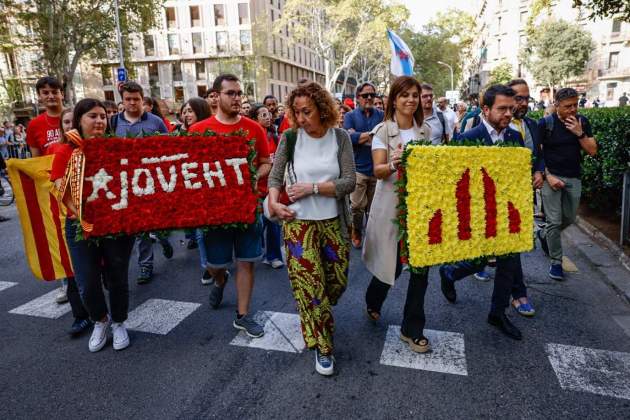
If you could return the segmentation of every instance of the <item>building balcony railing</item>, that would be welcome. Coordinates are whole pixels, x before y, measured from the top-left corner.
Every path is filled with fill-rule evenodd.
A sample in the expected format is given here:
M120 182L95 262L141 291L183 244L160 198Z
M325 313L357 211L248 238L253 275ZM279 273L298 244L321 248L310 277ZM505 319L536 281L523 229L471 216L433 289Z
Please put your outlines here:
M612 67L614 68L598 69L598 78L621 78L630 77L630 67Z
M610 33L608 37L609 42L610 41L617 41L615 42L622 41L630 41L630 31L626 30L623 31L615 32Z

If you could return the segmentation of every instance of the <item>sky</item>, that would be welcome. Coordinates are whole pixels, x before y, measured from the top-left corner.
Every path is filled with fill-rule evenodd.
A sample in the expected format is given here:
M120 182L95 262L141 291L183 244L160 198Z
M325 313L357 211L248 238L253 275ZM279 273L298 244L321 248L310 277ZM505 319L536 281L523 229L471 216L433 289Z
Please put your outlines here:
M471 0L397 0L403 4L410 10L411 14L409 22L414 28L419 29L436 15L440 11L450 8L455 8L469 12L474 13L476 7L477 1Z

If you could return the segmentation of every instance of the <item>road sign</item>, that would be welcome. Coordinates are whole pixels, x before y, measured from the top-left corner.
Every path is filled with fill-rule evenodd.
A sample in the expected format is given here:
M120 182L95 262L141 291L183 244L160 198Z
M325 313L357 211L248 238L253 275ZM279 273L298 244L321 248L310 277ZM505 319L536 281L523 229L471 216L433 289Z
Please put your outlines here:
M448 100L450 104L452 104L456 103L460 99L458 90L449 90L448 92L447 90L445 95Z
M127 79L127 72L125 68L123 67L119 67L117 70L117 80L120 82L125 82Z

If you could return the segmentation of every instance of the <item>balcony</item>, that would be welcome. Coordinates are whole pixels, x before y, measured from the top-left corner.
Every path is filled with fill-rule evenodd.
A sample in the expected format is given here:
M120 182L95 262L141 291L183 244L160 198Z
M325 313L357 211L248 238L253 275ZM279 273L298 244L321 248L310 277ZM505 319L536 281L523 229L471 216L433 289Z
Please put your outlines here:
M630 41L630 30L623 30L625 31L614 32L610 33L610 34L607 40L609 42L615 42Z
M612 68L598 69L598 75L597 73L598 78L603 80L610 79L615 79L630 78L630 67L614 67Z

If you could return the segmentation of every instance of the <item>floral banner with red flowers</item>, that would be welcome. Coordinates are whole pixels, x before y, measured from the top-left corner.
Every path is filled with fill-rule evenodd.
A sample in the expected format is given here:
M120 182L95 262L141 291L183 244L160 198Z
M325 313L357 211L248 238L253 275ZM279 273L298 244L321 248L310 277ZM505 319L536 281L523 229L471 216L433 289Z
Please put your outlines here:
M92 226L91 230L82 232L84 238L207 226L226 226L255 223L258 200L255 191L255 178L252 174L253 149L248 141L235 133L234 135L174 136L155 136L140 138L102 138L85 140L82 149L85 159L84 178L82 194L83 208L82 220Z
M431 146L413 142L408 144L403 155L403 164L399 169L397 187L399 201L397 222L400 230L402 260L414 269L444 263L530 251L533 243L533 195L531 183L531 152L526 148L503 144L499 147L468 145Z

